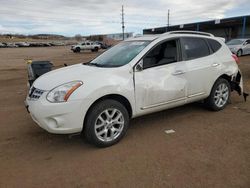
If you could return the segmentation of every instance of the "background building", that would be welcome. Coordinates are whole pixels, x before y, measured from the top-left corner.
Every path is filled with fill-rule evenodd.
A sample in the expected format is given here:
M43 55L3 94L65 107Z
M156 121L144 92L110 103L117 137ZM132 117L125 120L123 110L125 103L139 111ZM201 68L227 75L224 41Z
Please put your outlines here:
M116 33L114 34L110 34L106 35L106 37L111 39L118 40L123 40L123 34L121 33ZM129 38L133 36L133 33L131 32L127 33L124 33L124 37L125 39Z
M214 34L216 36L226 38L224 39L229 40L233 38L250 38L250 14L245 16L236 17L221 19L208 21L192 23L185 24L179 25L175 25L167 27L163 27L146 29L143 30L143 34L160 34L168 31L183 30L191 30L207 32Z
M116 33L112 34L107 34L95 35L91 35L89 38L89 40L93 40L93 41L97 40L101 41L105 39L109 39L117 41L123 40L123 34L121 33ZM129 33L124 33L124 38L126 39L132 37L133 37L133 33L131 32L127 32Z

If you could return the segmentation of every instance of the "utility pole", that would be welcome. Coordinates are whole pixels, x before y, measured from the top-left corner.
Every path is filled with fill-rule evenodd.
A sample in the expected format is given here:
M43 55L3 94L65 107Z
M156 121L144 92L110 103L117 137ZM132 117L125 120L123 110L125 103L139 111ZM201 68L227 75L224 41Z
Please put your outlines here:
M124 32L125 28L124 21L124 6L122 4L122 29L123 41L125 39Z
M169 31L169 27L170 23L169 24L170 20L170 10L168 9L167 22L167 31Z

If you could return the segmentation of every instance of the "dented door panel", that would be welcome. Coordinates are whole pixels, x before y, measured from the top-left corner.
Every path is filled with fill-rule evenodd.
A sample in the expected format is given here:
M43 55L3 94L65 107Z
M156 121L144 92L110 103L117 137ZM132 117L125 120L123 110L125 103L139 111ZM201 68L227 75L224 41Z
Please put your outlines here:
M139 72L135 72L135 88L136 104L136 108L139 114L144 113L150 112L151 110L164 109L174 105L172 104L184 104L186 100L187 85L187 81L184 75L186 71L183 65L184 62L179 62L157 67L149 68Z

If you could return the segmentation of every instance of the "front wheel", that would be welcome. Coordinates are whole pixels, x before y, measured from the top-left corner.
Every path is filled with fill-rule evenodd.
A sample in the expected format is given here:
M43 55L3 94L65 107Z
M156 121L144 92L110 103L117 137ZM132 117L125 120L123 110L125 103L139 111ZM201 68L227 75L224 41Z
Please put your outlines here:
M242 49L238 50L236 55L239 57L242 56L242 50L240 50Z
M87 114L85 126L83 131L84 135L88 142L92 143L98 147L107 147L119 142L126 132L129 124L129 117L128 113L126 109L122 104L117 101L109 99L100 102L93 106Z
M220 78L215 82L215 83L209 96L205 101L206 105L212 110L217 111L224 109L228 102L230 98L231 88L229 83L226 79Z

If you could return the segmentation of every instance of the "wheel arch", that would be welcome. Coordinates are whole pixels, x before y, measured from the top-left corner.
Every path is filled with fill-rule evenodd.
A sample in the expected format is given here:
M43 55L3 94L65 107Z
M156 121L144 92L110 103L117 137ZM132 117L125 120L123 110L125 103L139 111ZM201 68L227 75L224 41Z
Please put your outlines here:
M241 48L237 50L236 55L238 55L238 53L240 50L242 54L240 55L244 55L244 50Z
M234 90L238 92L241 96L241 91L240 84L241 74L239 70L238 73L234 75L235 74L230 75L226 74L223 74L216 79L214 83L219 79L222 78L228 81L230 85L231 89L231 91L235 91ZM210 91L211 93L211 90Z
M84 118L83 127L84 127L85 122L86 124L86 119L91 109L96 104L104 100L109 99L115 100L119 102L127 109L129 116L129 118L131 118L133 114L133 110L131 105L128 99L125 97L119 94L108 94L106 95L101 97L96 100L92 103L88 109L86 114Z

